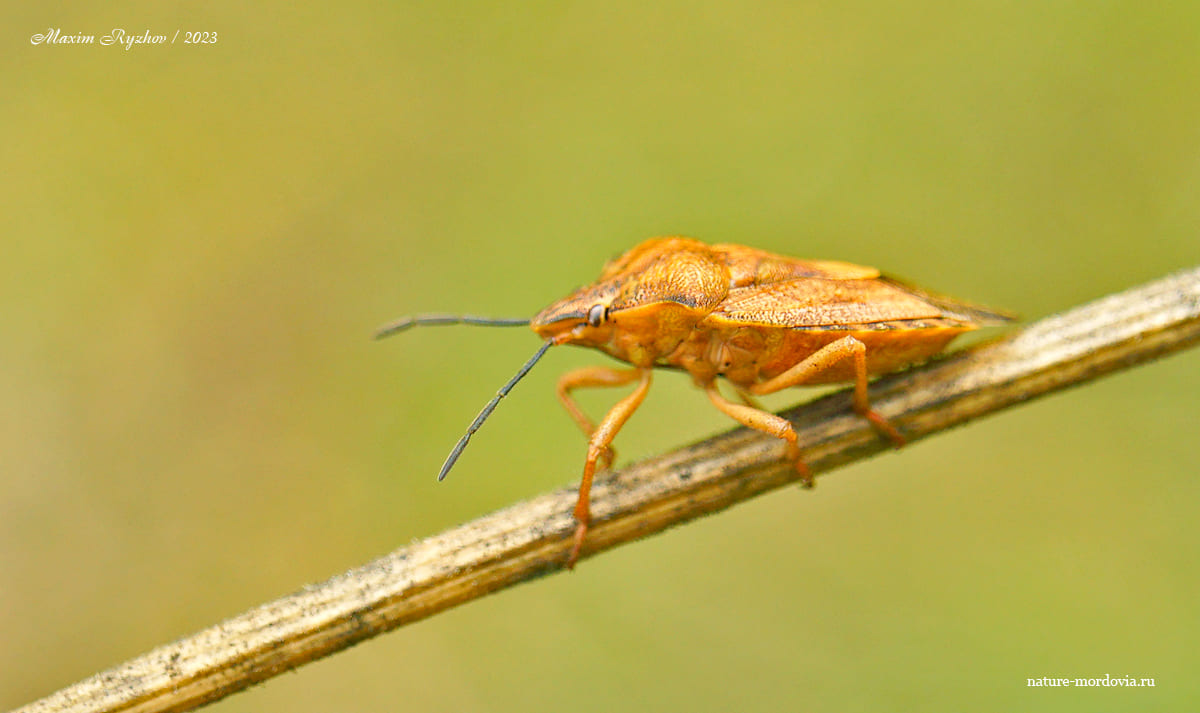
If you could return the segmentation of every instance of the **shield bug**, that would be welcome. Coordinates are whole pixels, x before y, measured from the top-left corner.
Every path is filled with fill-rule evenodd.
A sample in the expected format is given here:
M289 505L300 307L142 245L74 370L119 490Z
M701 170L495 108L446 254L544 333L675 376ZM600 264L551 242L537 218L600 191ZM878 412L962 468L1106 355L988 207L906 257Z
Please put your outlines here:
M877 269L842 262L796 259L737 245L708 245L682 236L649 239L608 263L595 283L579 289L527 320L432 314L405 317L377 331L378 338L418 325L469 324L492 326L529 326L545 341L536 353L481 411L448 456L437 478L444 479L472 436L499 402L553 345L572 344L594 348L630 364L633 368L588 367L565 373L556 385L558 398L589 440L574 516L577 525L567 567L575 566L590 523L589 494L595 471L612 465L612 439L646 397L654 367L686 370L715 407L738 422L781 439L804 484L813 484L790 422L757 406L753 397L796 386L853 382L853 408L899 448L905 441L903 434L869 406L868 377L895 371L938 354L955 336L982 326L1011 320L1009 315L921 290L881 274ZM570 396L575 389L632 385L634 389L595 424ZM740 400L733 402L719 392L717 376L731 383Z

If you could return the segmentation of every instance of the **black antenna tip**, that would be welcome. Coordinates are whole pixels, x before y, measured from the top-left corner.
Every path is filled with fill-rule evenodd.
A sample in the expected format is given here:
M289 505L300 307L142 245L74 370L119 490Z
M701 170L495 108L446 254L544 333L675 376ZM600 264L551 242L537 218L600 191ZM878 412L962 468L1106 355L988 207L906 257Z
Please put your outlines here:
M405 330L417 324L412 317L404 317L379 328L373 333L373 339L378 340Z
M437 478L438 482L443 481L455 463L466 446L470 438L470 434L465 434L458 442L443 464Z

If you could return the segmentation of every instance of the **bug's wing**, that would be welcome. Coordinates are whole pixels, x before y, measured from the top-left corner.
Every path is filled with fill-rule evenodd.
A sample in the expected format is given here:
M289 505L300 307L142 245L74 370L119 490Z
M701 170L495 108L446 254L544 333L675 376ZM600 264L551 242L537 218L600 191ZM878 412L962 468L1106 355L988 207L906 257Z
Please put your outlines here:
M773 284L759 285L731 290L725 300L707 318L719 323L787 327L810 327L866 324L902 320L932 319L950 316L937 306L906 290L900 285L880 280L864 279L843 280L816 278L802 278Z
M904 282L890 276L884 275L879 280L899 288L941 309L944 316L972 323L981 326L994 326L1014 321L1018 318L1012 313L972 303L931 292Z

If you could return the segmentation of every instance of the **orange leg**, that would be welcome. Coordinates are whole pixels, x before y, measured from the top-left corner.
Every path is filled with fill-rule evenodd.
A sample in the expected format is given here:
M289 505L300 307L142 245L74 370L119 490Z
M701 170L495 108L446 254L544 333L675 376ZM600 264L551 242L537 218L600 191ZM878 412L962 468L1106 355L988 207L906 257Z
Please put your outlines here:
M556 390L559 400L572 418L579 426L589 440L596 429L595 425L582 410L570 395L572 391L579 388L614 387L630 383L638 378L639 370L635 369L620 370L604 367L585 367L568 372L559 378ZM598 468L602 470L611 466L616 452L610 447L606 447L600 457Z
M577 502L573 512L577 523L572 549L567 562L568 569L572 569L579 557L582 545L590 523L590 491L597 465L606 451L611 452L610 445L616 434L644 399L650 387L652 369L633 369L633 375L625 380L641 379L633 392L619 401L592 431L590 435L587 454Z
M752 406L731 402L721 395L714 380L704 386L705 392L716 407L724 413L742 424L786 441L789 457L794 463L803 483L807 487L812 487L813 483L812 475L801 457L797 435L791 424L784 418Z
M734 385L734 387L742 403L749 407L762 411L766 410L758 400L754 398L752 394L744 388Z
M874 427L887 437L899 448L907 442L904 436L886 419L870 408L867 388L868 378L866 363L866 347L862 342L850 335L823 347L779 376L749 388L753 394L769 394L788 387L808 383L811 378L827 370L843 359L850 358L854 360L855 375L854 406L856 412L871 422Z

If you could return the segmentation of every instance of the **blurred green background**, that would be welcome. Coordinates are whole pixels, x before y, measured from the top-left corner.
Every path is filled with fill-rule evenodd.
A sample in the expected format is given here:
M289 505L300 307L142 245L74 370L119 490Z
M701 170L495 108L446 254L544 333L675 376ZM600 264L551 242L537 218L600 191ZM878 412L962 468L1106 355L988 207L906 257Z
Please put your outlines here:
M596 276L604 261L650 235L676 234L878 266L936 290L1039 317L1200 261L1200 4L1023 2L1019 3L353 3L307 8L288 3L10 3L3 8L0 226L0 709L15 706L416 539L578 478L585 444L552 395L558 373L608 358L581 350L553 351L500 409L443 485L432 477L464 426L538 344L525 330L440 329L373 344L372 328L405 312L437 310L525 316ZM789 488L726 512L379 638L216 704L218 711L967 710L1087 711L1175 709L1200 697L1196 418L1200 355L1190 352L1041 401L835 473L811 493ZM664 374L618 441L623 460L655 454L731 427L681 375ZM133 32L217 31L215 46L33 46L28 38L51 28L102 35L117 26ZM1027 677L1154 676L1155 689L1028 689ZM584 404L598 414L616 394L584 395ZM796 390L772 406L810 398Z

